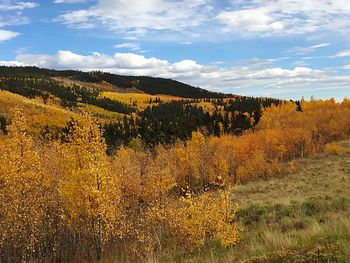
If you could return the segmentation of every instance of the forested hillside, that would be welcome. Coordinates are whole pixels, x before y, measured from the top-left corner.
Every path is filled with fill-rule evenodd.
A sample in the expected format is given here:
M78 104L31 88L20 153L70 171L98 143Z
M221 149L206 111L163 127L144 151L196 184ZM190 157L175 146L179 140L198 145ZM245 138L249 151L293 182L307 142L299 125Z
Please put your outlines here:
M157 144L168 145L173 145L178 141L185 141L191 138L192 132L199 131L206 136L213 135L219 137L225 134L241 134L246 130L254 128L259 121L263 110L273 105L277 106L285 102L278 99L245 97L215 93L192 87L175 81L145 77L130 77L98 72L86 73L78 71L59 71L29 67L0 67L0 90L7 91L35 101L38 107L47 108L46 105L75 112L85 109L92 112L100 120L100 124L104 131L104 136L108 144L108 153L112 152L119 147L137 143L146 148L154 148ZM35 122L35 130L40 129L39 134L44 135L49 132L55 139L64 140L70 127L70 122L60 123L49 121L38 126ZM0 111L3 119L8 117L11 101L4 100L3 107ZM131 91L128 93L121 93L121 90ZM23 100L23 104L28 104L27 100ZM61 116L56 119L67 119ZM10 96L3 92L4 97ZM29 122L31 118L28 110ZM5 119L2 123L6 123Z
M180 82L169 79L149 77L147 76L124 76L101 72L85 72L70 70L60 70L62 71L47 69L43 69L35 67L8 67L0 66L0 76L7 77L41 78L57 77L68 78L85 82L98 83L104 81L122 89L128 89L135 88L148 94L162 94L175 96L185 98L219 98L230 97L230 95L221 93L212 92L196 87L191 86Z

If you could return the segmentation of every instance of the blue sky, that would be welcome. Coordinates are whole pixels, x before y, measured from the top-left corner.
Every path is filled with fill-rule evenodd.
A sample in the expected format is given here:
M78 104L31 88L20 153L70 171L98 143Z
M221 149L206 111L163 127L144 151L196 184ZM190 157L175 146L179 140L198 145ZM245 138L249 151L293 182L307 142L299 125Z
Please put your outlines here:
M302 97L337 98L350 97L350 2L346 0L153 0L34 0L28 1L0 0L0 65L31 65L58 69L101 70L119 74L136 75L146 75L172 78L211 90L246 95L298 99Z

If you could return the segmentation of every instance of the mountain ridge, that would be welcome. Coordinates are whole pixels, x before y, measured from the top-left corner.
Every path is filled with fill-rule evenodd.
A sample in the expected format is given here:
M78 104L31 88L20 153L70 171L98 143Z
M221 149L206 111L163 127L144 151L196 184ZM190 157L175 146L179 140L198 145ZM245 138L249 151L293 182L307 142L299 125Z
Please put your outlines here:
M237 97L238 95L210 91L202 88L193 86L173 79L147 76L133 76L113 74L108 72L96 71L85 72L77 70L59 70L35 67L33 66L0 66L0 76L7 77L20 77L41 78L56 77L69 78L73 80L90 83L99 83L106 82L120 89L129 90L136 89L147 94L154 95L159 94L175 96L183 98L228 98Z

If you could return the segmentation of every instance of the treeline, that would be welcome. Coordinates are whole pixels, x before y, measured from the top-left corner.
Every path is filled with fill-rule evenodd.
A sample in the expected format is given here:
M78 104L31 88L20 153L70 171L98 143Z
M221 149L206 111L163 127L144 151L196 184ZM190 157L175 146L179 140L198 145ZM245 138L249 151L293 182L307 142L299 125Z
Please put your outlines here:
M43 69L35 67L10 67L0 66L0 76L9 77L41 78L58 77L72 78L73 79L85 82L99 83L105 81L119 88L126 89L136 88L137 89L151 95L160 94L170 95L185 98L222 98L232 96L222 93L212 92L176 81L171 79L157 78L145 76L124 76L101 72L84 72L72 70L59 70Z
M230 96L222 93L212 92L177 81L169 79L144 76L124 76L101 72L91 72L89 73L81 74L73 76L74 79L82 81L91 82L98 82L105 81L117 87L125 89L135 88L148 94L154 95L161 94L169 95L174 96L185 98L222 98Z
M240 100L205 99L204 101L212 103L213 107L213 112L211 113L198 106L202 100L197 99L182 101L173 101L169 103L164 103L154 106L149 106L143 111L138 113L136 118L128 118L124 117L123 121L104 125L105 137L110 150L112 151L122 145L126 146L134 139L140 139L143 145L147 148L154 148L157 144L166 145L173 145L178 141L185 141L190 139L193 132L198 131L205 135L206 137L211 135L219 137L226 134L231 134L240 135L245 131L254 128L258 123L262 115L263 110L268 107L282 105L283 101L275 99L257 98L250 98L244 97Z
M108 153L112 153L119 148L123 146L129 146L136 143L140 147L147 149L153 149L158 145L168 146L175 145L177 142L190 140L193 132L201 132L205 137L212 136L220 137L229 134L240 135L244 132L255 128L259 121L265 108L274 105L280 105L285 102L271 99L251 98L245 98L242 102L242 106L236 107L232 106L231 103L237 105L241 104L231 100L224 102L213 99L211 101L213 108L212 112L206 111L199 105L202 100L197 99L176 101L150 106L144 110L131 115L124 115L123 120L101 124L101 128L108 147ZM42 135L50 133L52 137L64 141L66 136L69 132L72 125L69 121L64 129L58 129L54 127L43 126Z
M41 97L45 104L52 97L58 97L61 101L61 105L65 107L77 107L78 102L94 105L110 111L126 114L130 114L136 110L124 103L106 98L100 98L100 92L96 89L80 86L75 84L71 85L65 85L54 80L50 79L31 78L23 77L7 77L0 79L0 89L9 91L23 96L32 99L36 97Z

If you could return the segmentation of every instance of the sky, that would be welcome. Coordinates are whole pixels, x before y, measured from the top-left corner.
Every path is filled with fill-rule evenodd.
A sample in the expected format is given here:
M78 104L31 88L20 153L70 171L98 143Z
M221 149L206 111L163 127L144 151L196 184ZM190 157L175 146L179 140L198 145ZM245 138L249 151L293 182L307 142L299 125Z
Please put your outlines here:
M0 0L0 65L32 65L40 67L56 69L76 69L84 71L92 71L97 70L126 75L143 75L170 78L210 90L252 96L264 96L288 99L295 99L315 97L324 99L333 97L339 100L345 97L350 97L350 0L344 0L29 0Z

